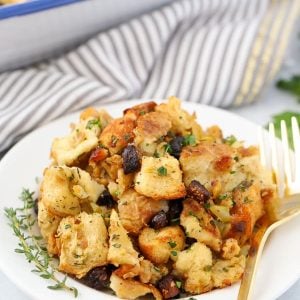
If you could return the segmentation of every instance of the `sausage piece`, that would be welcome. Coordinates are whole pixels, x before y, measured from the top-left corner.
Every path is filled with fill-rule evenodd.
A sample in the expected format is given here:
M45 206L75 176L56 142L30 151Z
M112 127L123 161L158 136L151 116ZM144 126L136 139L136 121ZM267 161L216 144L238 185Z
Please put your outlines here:
M164 299L168 299L172 298L176 296L180 293L180 289L177 286L175 278L171 275L169 274L161 279L158 283L158 287L162 294Z
M192 180L188 187L187 188L187 195L197 201L201 203L204 203L208 201L210 197L210 193L209 192L205 187L205 186L200 183L200 182L196 180Z

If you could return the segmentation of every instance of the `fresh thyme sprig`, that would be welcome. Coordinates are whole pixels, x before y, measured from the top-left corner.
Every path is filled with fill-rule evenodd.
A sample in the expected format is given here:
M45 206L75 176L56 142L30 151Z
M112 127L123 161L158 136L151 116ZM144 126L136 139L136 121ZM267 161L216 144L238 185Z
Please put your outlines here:
M69 291L73 293L76 298L78 295L78 291L75 287L71 287L66 284L67 276L66 276L61 280L56 277L56 268L51 263L51 259L45 247L41 242L42 237L33 233L33 229L36 219L32 214L32 210L34 206L34 197L33 199L34 192L31 192L27 189L23 189L20 198L23 203L23 208L5 208L5 214L9 221L9 225L12 229L14 233L19 240L18 246L15 250L16 253L24 254L28 262L34 264L34 268L31 272L37 273L40 277L54 281L54 285L48 286L49 289L56 290L61 290L61 289Z

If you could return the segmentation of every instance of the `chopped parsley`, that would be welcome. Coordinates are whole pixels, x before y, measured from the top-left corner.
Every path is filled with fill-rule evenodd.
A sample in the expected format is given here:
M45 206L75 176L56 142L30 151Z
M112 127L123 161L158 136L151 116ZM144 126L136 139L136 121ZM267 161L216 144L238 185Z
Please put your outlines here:
M177 256L177 251L173 250L171 252L172 257L173 256Z
M123 136L125 141L127 141L128 142L131 138L131 134L128 133Z
M203 204L204 208L208 210L210 207L211 206L210 203L207 202Z
M246 196L243 201L245 203L250 203L253 201Z
M183 144L185 146L192 146L196 145L196 140L195 136L191 134L192 135L188 135L184 137Z
M229 136L224 139L224 143L230 145L234 144L237 140L235 136L233 135L231 135Z
M237 156L236 155L233 159L237 162L239 161L239 157Z
M212 267L211 265L208 265L206 266L202 269L206 272L207 272L211 271Z
M70 224L66 224L65 227L65 229L67 229L71 228L71 225Z
M120 235L118 234L113 234L112 236L112 240L114 240L119 239Z
M155 266L153 267L156 272L160 272L160 269L157 267Z
M173 225L178 225L179 224L180 218L178 217L179 218L174 218L170 220L170 223Z
M99 119L91 119L93 120L89 120L86 126L86 129L90 129L90 130L95 127L101 128L101 123Z
M182 282L177 280L175 282L177 288L180 289L182 285Z
M189 211L188 215L189 214L191 216L197 217L193 211Z
M170 144L165 144L164 147L165 152L171 154L172 153L172 149Z
M222 201L223 200L227 198L229 196L226 194L222 194L218 196L218 199Z
M237 172L233 170L229 172L231 173L229 174L235 174Z
M158 158L160 157L159 153L157 151L156 149L153 155L153 157Z
M162 166L158 168L157 171L158 175L161 176L167 176L167 169L163 166Z
M175 248L177 246L176 242L173 241L169 241L168 243L171 248Z
M111 144L113 147L116 146L116 142L117 143L119 139L114 135L112 135L111 138Z
M121 246L121 244L118 243L111 245L116 248L120 248Z

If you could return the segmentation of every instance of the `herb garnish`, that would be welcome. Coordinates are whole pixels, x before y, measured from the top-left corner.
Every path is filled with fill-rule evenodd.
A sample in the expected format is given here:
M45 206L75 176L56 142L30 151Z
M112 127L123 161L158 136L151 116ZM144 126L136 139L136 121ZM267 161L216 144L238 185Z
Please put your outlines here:
M86 129L93 129L91 128L95 127L101 128L101 123L99 119L91 119L93 120L89 120L86 126Z
M173 241L169 241L168 243L171 248L175 248L177 246L176 242Z
M211 271L212 267L211 265L208 265L206 266L202 269L206 272L207 272Z
M185 136L183 141L183 145L186 146L190 146L188 145L192 146L196 145L196 139L194 135L190 134L190 135Z
M300 77L299 75L295 75L289 79L285 80L283 79L278 81L276 85L279 89L284 90L298 97L298 101L300 104Z
M172 149L170 144L165 144L164 147L165 152L171 154L172 153Z
M55 284L47 287L50 289L55 290L64 290L72 292L76 298L78 295L78 291L75 287L71 287L66 284L67 274L61 281L56 275L56 268L51 263L52 259L49 255L46 248L41 244L42 237L34 234L33 231L33 227L36 222L36 218L32 215L34 204L34 197L33 199L34 192L31 192L27 189L23 189L20 198L23 203L23 207L19 208L5 208L5 214L9 221L9 225L12 229L19 241L18 246L15 250L16 253L24 254L29 263L33 263L35 268L31 271L45 279L49 279L55 282Z
M175 282L177 288L180 289L182 285L182 282L177 280Z
M163 166L162 166L158 168L157 171L158 175L161 176L167 176L167 169Z
M235 136L233 135L231 135L229 136L224 139L224 143L230 145L234 144L237 140Z

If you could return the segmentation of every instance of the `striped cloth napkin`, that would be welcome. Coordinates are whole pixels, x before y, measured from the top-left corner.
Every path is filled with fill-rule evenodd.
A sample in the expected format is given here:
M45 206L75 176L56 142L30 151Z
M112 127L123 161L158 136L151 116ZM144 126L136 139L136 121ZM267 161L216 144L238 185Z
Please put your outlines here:
M279 68L292 26L299 12L300 0L183 0L174 2L158 10L140 17L118 27L99 34L76 49L60 57L20 70L0 74L0 152L5 150L26 133L39 126L70 112L75 111L87 106L134 98L164 98L170 95L176 95L183 100L224 107L252 102L260 91L272 78Z

